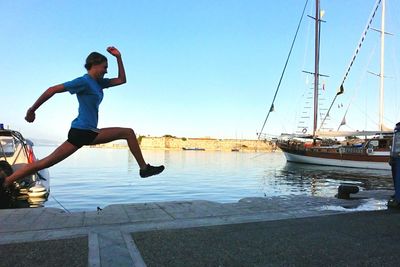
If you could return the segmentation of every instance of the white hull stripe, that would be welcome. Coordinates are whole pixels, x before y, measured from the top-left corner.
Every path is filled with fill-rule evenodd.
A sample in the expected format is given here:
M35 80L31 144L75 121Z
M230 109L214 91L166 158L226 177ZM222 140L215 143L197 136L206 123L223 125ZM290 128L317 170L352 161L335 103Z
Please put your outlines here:
M313 157L301 155L293 154L284 151L285 158L286 156L287 161L294 162L311 164L320 165L334 166L347 167L357 168L372 169L376 169L389 170L391 169L390 165L386 162L372 162L362 161L342 160L332 159Z

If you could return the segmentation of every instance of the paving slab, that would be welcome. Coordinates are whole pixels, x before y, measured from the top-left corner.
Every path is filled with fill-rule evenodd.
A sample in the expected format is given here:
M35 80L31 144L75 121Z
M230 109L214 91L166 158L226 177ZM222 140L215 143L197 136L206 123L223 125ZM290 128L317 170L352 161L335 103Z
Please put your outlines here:
M98 234L99 246L101 266L133 266L133 261L130 254L125 241L123 234L118 230L111 230L107 231L103 231Z

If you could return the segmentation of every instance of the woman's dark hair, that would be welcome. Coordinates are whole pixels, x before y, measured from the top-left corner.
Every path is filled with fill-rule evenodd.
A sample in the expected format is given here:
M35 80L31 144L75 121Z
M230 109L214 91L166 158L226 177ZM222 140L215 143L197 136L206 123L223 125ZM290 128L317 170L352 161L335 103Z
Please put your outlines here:
M93 65L98 65L104 63L102 62L107 62L107 58L103 55L97 52L91 52L86 59L85 69L90 70Z

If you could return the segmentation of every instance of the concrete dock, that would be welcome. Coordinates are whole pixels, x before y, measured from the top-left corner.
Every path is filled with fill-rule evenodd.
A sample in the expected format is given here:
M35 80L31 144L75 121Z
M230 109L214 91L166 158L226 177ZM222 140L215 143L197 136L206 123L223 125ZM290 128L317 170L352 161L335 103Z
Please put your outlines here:
M393 191L363 191L355 195L356 199L348 200L310 196L295 196L264 198L246 198L234 203L219 203L199 200L189 201L109 205L100 211L70 213L54 208L39 208L0 210L0 266L182 266L392 266L400 263L400 211L387 209L385 204Z

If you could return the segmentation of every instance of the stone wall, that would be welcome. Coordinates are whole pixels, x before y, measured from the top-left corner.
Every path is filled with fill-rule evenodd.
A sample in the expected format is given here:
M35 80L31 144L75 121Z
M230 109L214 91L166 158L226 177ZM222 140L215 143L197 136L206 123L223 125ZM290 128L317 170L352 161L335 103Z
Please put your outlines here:
M230 151L233 149L237 149L240 151L270 151L276 149L274 144L268 142L255 140L246 140L224 139L200 138L186 138L164 137L141 137L140 144L141 148L146 149L162 149L181 150L185 148L192 149L194 148L207 150L212 151Z

